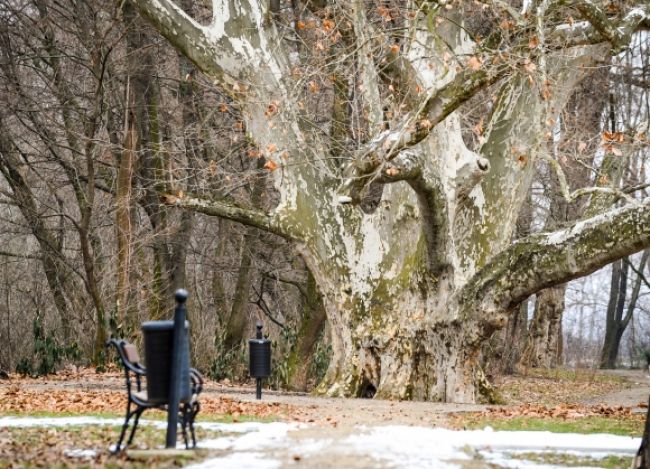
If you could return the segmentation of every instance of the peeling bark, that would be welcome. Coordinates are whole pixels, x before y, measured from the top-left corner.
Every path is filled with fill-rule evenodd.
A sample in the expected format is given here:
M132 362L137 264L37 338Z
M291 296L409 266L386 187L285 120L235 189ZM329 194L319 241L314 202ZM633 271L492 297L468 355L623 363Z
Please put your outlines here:
M528 332L528 340L521 358L521 365L525 367L538 367L549 368L555 366L558 355L558 340L562 315L564 308L564 300L566 284L543 290L537 294L534 316Z
M557 49L551 31L543 31L552 46L544 53L530 50L528 38L520 37L514 50L538 62L558 84L550 97L524 68L526 62L498 60L499 53L486 56L482 66L448 66L444 56L450 52L459 58L481 53L462 27L460 13L433 32L423 11L404 21L410 42L398 53L414 79L395 83L403 87L416 82L422 93L383 126L378 124L385 84L379 82L377 58L352 53L344 57L361 67L355 79L362 82L356 101L369 135L350 144L343 167L331 162L330 132L310 131L296 93L304 84L293 75L291 47L283 42L274 21L267 22L266 3L213 1L213 23L203 28L167 0L133 0L157 29L222 87L240 106L248 138L278 167L270 176L280 200L271 211L238 205L228 200L205 200L194 196L167 194L168 203L275 233L292 241L316 280L332 333L332 359L319 391L331 395L475 402L482 377L477 365L482 344L530 294L586 274L615 259L650 245L650 200L584 220L557 232L529 236L511 245L518 213L531 185L534 162L540 156L546 133L591 65L609 53L609 46L586 44L576 47ZM471 151L464 142L457 108L478 92L497 82L500 89L487 122L484 145ZM351 41L362 52L367 45L363 2L355 2ZM368 214L357 206L370 183L384 185L377 207ZM281 103L270 116L259 103ZM543 19L534 16L526 27L538 28ZM387 45L394 39L379 32L377 37ZM590 36L596 43L604 40L597 32Z

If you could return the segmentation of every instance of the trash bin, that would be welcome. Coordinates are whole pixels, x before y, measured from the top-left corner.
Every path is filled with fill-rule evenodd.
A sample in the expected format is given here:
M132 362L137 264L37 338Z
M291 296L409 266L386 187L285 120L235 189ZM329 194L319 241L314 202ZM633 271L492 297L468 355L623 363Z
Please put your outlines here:
M144 338L144 343L148 401L155 403L164 404L168 402L169 398L174 321L164 320L162 321L151 321L143 323L141 327ZM181 349L182 358L180 402L186 402L191 398L189 341L188 336L189 324L186 320Z
M256 379L256 399L262 399L262 379L271 376L271 340L263 338L262 330L263 326L261 322L257 322L257 328L256 339L249 339L249 367L250 375Z

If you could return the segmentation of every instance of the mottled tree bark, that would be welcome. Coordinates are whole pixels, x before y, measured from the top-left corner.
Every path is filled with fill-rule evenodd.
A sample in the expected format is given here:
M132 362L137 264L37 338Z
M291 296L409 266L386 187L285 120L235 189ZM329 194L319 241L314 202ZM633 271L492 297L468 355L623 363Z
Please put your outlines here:
M317 282L332 333L332 360L318 391L330 395L391 397L458 402L475 402L481 377L478 362L482 344L529 295L591 272L615 259L650 245L650 200L584 220L556 232L529 236L511 244L515 223L532 180L534 163L545 143L548 122L553 122L590 66L611 53L608 37L594 27L544 29L543 10L530 26L551 46L539 64L558 85L549 96L524 72L526 63L506 63L492 55L457 68L446 65L444 55L451 50L460 58L479 52L463 29L461 12L430 33L430 20L423 13L404 20L410 35L408 47L385 50L385 61L394 61L395 67L381 67L385 73L394 73L391 86L409 98L386 119L383 97L390 88L383 83L372 41L375 36L385 45L395 41L374 27L364 1L342 3L355 51L345 56L354 66L360 123L359 140L349 142L338 163L330 157L329 132L312 132L300 104L302 84L293 72L296 58L269 17L266 3L213 0L213 23L203 27L169 0L132 0L156 28L238 103L247 133L274 171L270 173L279 201L270 212L220 199L212 200L186 194L168 198L169 203L269 231L291 240ZM463 142L458 108L472 96L499 81L499 88L480 148L471 151ZM381 200L370 213L359 208L371 184L384 184ZM612 20L622 32L647 20L643 9L641 15ZM530 54L528 37L514 48L521 54Z
M561 319L564 308L565 284L540 291L537 295L534 316L528 331L528 339L520 361L523 367L551 367L555 365L557 360Z

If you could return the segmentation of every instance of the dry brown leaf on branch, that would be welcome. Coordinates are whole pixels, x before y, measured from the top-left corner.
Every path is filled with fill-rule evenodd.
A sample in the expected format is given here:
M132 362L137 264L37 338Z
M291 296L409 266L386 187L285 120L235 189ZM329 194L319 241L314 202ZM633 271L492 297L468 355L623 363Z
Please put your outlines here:
M278 168L278 164L274 161L270 159L269 159L265 162L264 167L264 168L269 170L270 171L274 171Z
M467 63L468 67L473 70L479 70L481 67L483 63L482 59L476 56L471 56Z

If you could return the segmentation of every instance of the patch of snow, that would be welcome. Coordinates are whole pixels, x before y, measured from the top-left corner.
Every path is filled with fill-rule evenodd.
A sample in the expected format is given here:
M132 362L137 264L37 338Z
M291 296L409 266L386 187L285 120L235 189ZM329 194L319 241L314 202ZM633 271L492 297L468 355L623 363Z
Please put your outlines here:
M97 451L88 449L72 449L64 451L64 455L69 457L76 458L81 458L88 459L93 458L97 455Z
M253 422L238 424L214 424L204 423L200 426L208 429L221 431L238 430L241 436L229 436L215 439L200 441L197 446L201 448L234 451L227 456L209 459L201 463L189 466L188 469L204 469L213 468L226 469L230 468L237 469L253 468L258 469L274 469L280 466L280 462L269 457L269 455L257 452L266 449L288 449L290 444L287 433L300 427L298 424L276 423L264 424Z
M440 461L467 460L471 456L463 448L473 448L485 457L496 451L537 451L570 452L583 456L619 454L634 455L642 439L605 434L561 434L548 432L506 431L494 431L490 429L470 431L457 431L435 428L396 426L375 427L369 432L351 436L343 442L350 447L351 452L360 452L373 455L375 458L410 467L440 467ZM514 467L524 467L519 459Z
M281 466L280 461L269 459L268 455L258 452L246 452L244 453L235 453L219 458L212 458L201 463L187 466L186 469L262 469L275 469Z
M21 428L28 427L47 427L93 425L123 425L124 419L111 419L95 417L11 417L0 417L0 428L5 427L17 427Z
M198 446L202 448L239 451L259 450L263 448L283 446L287 439L287 433L291 430L299 429L299 424L275 423L264 423L249 422L234 424L198 423L195 426L210 430L221 431L227 433L240 433L243 435L237 436L228 436L215 439L206 440L198 442Z
M298 428L298 424L268 423L253 422L231 423L207 422L196 422L195 427L213 431L218 431L226 433L244 433L266 431L270 428L277 430L279 426L289 426L292 428Z
M460 448L467 446L478 448L489 448L505 450L523 450L528 451L553 449L553 450L585 452L592 454L604 453L608 454L619 453L634 454L640 445L641 439L637 438L606 434L588 434L558 433L534 431L495 431L491 430L457 431L438 428L431 428L396 426L375 427L370 433L370 439L377 442L378 446L388 447L392 446L398 448L403 445L415 443L419 445L426 441L435 441L442 445ZM363 441L368 435L355 435Z
M606 434L561 434L548 432L496 431L488 427L482 430L456 431L438 428L399 426L358 427L354 434L338 439L330 437L322 438L293 439L289 432L308 425L293 423L266 423L250 422L229 424L210 422L197 422L196 427L227 433L224 437L199 441L199 447L227 452L227 454L189 466L193 469L226 468L276 469L288 454L297 454L308 461L309 456L327 454L334 458L338 455L352 455L360 459L371 458L388 466L421 468L425 467L448 468L478 456L502 467L525 468L545 468L556 467L511 458L518 453L527 452L572 454L578 456L596 458L612 455L634 455L642 439ZM121 425L122 420L90 417L36 418L0 417L0 427L64 426L69 425ZM92 450L71 449L65 453L71 457L93 457L96 453ZM166 421L142 421L146 424L165 429Z

